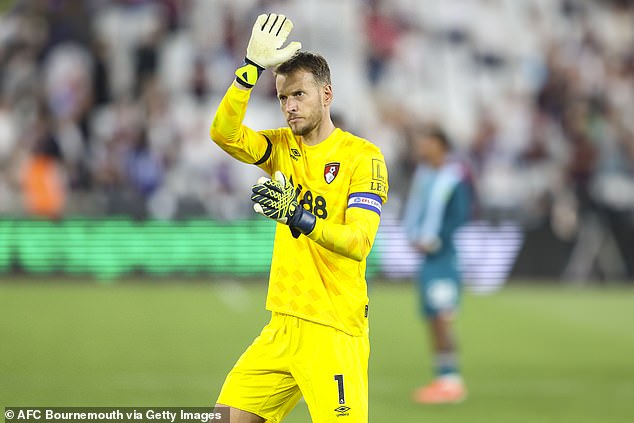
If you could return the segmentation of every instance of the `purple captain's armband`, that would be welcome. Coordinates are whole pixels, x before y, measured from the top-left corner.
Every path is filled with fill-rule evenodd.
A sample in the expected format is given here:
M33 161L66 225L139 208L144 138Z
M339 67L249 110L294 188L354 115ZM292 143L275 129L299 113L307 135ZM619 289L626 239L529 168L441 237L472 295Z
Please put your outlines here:
M375 211L380 217L382 206L382 201L381 197L375 194L362 192L363 193L354 193L349 195L348 202L348 208L355 207L362 208L368 210Z

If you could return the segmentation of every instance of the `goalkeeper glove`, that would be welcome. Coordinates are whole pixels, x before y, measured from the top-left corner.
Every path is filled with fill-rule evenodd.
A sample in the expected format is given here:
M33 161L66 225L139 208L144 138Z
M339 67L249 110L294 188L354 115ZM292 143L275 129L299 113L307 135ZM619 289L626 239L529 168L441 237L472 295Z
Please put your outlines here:
M283 15L279 15L272 13L267 15L263 14L256 19L248 45L244 64L239 68L235 72L237 82L247 88L252 88L265 68L277 66L291 58L301 47L301 43L297 42L291 42L285 48L281 48L293 28L292 22Z
M251 200L256 203L252 206L256 212L284 224L289 226L294 237L297 238L300 233L307 235L314 229L316 221L316 217L297 203L298 194L282 172L276 171L273 180L264 177L259 179L257 184L252 186L252 191Z

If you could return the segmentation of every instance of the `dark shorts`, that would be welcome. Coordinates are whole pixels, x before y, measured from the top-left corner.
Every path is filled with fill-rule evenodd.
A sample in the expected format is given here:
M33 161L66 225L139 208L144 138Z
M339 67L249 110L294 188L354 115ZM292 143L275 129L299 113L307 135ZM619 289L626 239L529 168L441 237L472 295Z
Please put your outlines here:
M457 259L455 255L447 255L449 256L431 257L426 258L418 278L418 284L421 301L421 309L425 316L432 317L444 312L454 312L458 307L460 300L462 288L461 278L457 264Z

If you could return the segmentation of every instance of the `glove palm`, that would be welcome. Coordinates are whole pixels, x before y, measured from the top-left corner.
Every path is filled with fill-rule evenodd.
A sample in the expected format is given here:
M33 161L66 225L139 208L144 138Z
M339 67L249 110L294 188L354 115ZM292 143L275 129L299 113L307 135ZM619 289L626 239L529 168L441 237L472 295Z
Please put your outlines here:
M301 48L301 43L297 42L291 42L286 47L281 48L293 28L292 22L283 15L272 14L263 14L259 16L254 24L248 45L244 64L235 71L236 79L243 87L252 88L265 68L277 66L291 58L295 52Z
M292 57L295 52L301 48L301 43L296 41L288 44L285 48L281 48L293 28L293 23L283 15L279 15L272 13L267 15L263 14L258 17L253 27L251 37L248 44L246 57L253 62L263 68L267 68L276 66L286 61Z

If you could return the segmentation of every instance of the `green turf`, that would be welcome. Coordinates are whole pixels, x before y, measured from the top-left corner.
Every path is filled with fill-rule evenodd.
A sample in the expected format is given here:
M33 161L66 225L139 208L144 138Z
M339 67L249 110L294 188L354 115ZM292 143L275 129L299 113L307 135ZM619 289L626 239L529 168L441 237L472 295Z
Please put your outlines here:
M466 295L459 323L463 368L471 392L467 401L457 406L424 407L410 403L410 391L431 377L426 334L417 312L416 297L412 285L371 284L370 422L411 422L632 422L634 418L634 288L578 289L521 285L511 286L492 296ZM110 285L91 283L62 283L50 281L0 282L0 406L201 406L213 403L227 371L269 317L264 309L265 283L240 284L228 282L121 282ZM300 404L284 423L309 422L305 406Z

